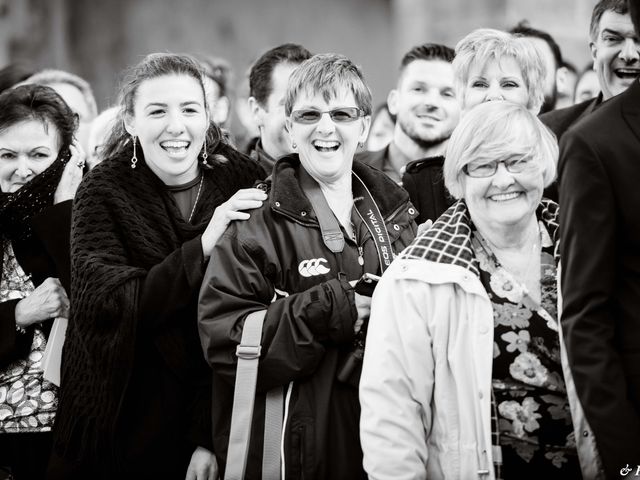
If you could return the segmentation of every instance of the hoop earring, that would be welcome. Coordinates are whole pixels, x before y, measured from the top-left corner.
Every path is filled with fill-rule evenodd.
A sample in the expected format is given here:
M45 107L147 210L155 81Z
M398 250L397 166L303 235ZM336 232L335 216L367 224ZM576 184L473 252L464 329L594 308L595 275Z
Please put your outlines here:
M136 136L132 136L133 146L133 155L131 159L131 168L134 169L136 168L137 161L138 161L136 153L136 142L137 138Z
M203 165L205 166L209 166L208 161L207 163L208 155L207 151L206 134L205 137L203 145L203 151L202 155Z

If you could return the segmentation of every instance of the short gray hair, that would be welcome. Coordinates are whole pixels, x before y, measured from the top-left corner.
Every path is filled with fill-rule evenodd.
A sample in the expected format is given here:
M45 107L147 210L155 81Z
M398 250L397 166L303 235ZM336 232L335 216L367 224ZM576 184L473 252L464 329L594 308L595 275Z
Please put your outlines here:
M558 145L554 134L529 110L522 105L506 101L484 102L472 108L463 116L448 142L443 170L445 184L451 195L458 199L463 197L463 187L462 180L464 167L471 162L500 160L513 155L531 156L542 170L544 186L548 186L555 180L558 156Z
M544 81L546 73L546 68L542 59L530 39L494 29L476 29L465 37L456 45L453 65L457 96L461 102L461 108L465 109L464 97L472 66L477 65L483 68L492 61L499 61L506 57L513 58L520 68L528 93L528 99L527 108L537 115L544 100Z
M331 53L315 55L302 63L295 69L289 79L285 99L285 114L289 116L298 97L303 92L314 95L321 94L326 101L336 97L342 89L347 89L353 93L358 108L362 110L365 116L372 114L372 95L365 81L361 69L345 56Z

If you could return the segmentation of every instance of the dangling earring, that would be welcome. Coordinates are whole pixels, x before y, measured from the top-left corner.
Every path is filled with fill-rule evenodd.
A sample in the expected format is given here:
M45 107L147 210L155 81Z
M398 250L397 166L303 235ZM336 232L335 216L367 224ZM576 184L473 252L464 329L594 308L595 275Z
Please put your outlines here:
M205 137L203 147L203 151L202 155L203 165L208 166L209 166L208 162L207 161L208 157L206 139L206 135Z
M297 149L297 145L294 141L292 144L292 147L294 150Z
M137 161L138 161L136 153L136 142L137 138L136 136L132 136L133 148L133 155L131 159L131 168L134 169L136 168Z

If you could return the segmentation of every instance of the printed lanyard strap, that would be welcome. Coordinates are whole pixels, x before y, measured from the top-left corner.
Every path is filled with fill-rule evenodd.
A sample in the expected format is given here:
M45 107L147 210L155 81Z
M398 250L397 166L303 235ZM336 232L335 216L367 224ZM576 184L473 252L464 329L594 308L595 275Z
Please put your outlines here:
M393 259L393 252L390 239L380 211L367 187L357 175L353 172L353 196L359 200L355 204L357 213L367 227L373 239L378 254L381 272L385 271ZM344 236L337 219L331 210L318 184L302 167L300 173L300 183L303 190L310 202L318 219L324 244L334 253L340 253L344 250L345 241Z
M359 177L353 172L353 189L354 197L358 199L355 203L357 212L360 217L367 227L374 241L378 255L382 274L393 260L394 256L390 238L380 211L369 190Z

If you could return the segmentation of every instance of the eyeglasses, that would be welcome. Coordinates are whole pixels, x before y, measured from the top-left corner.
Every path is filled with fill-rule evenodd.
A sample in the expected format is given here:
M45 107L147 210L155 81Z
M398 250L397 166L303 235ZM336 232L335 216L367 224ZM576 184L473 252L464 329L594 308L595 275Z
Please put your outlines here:
M464 173L470 177L477 178L484 178L493 176L497 171L499 163L503 163L508 172L515 173L521 173L527 171L531 171L538 167L533 158L527 156L521 157L503 160L497 160L489 162L482 162L478 161L467 164L462 169Z
M321 111L313 109L302 109L291 112L291 117L294 122L302 124L313 124L319 122L324 113L328 113L331 119L335 123L350 123L356 121L359 117L363 116L363 111L356 107L342 107L327 111Z

